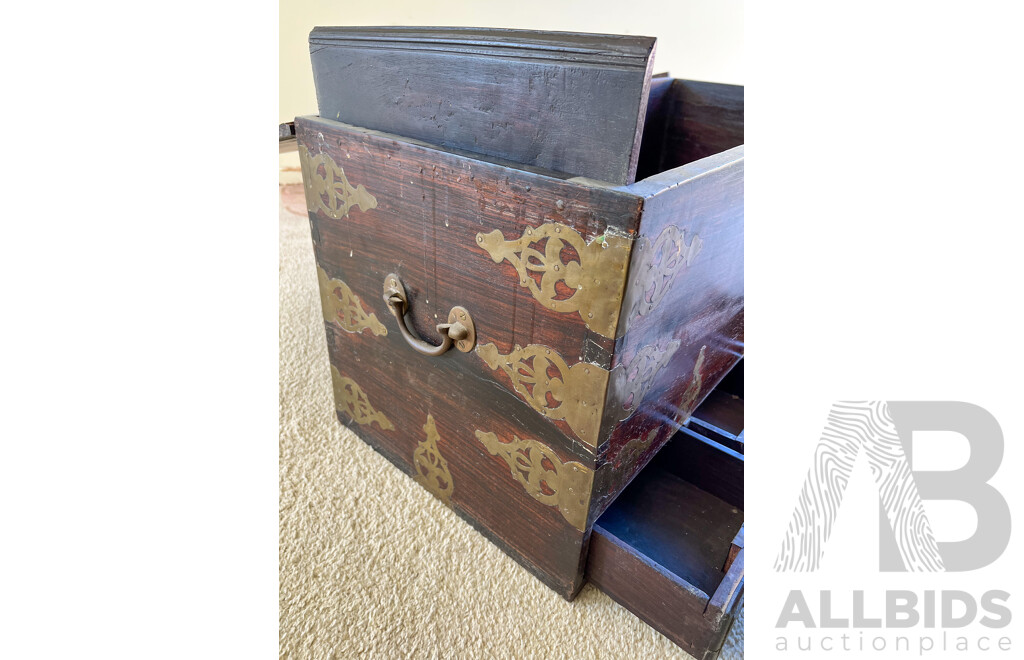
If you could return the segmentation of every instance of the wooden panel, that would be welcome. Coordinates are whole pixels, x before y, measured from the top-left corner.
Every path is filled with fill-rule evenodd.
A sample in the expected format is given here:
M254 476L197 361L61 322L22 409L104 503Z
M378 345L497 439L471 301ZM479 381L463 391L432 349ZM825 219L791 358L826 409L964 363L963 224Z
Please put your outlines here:
M743 147L737 148L635 183L628 190L645 196L640 237L634 246L615 353L600 437L607 438L606 465L598 476L600 498L592 502L597 516L636 471L670 436L669 428L682 424L743 355ZM632 466L624 465L618 454L636 446L637 438L645 438L653 431L656 435ZM652 363L651 352L663 355Z
M634 181L656 39L647 37L471 28L365 27L317 27L311 32L309 41L320 116L420 140L448 149L460 149L621 185Z
M348 333L332 323L326 324L330 362L342 375L356 381L372 406L385 414L393 428L387 429L375 422L358 424L348 412L339 413L339 420L411 477L415 472L414 453L427 436L424 427L429 413L434 420L438 435L437 450L446 462L453 487L449 504L476 528L563 597L571 599L583 584L582 571L585 533L569 523L558 510L531 497L503 460L491 454L475 435L476 429L493 433L510 441L513 436L536 439L552 447L561 461L573 461L577 458L558 449L558 431L525 409L519 401L499 388L482 383L472 368L472 356L453 351L435 359L411 353L392 323L386 336Z
M328 188L342 197L337 208L329 207L318 194L310 218L316 260L325 280L343 282L363 328L354 332L332 317L325 325L331 362L339 377L358 384L361 409L347 408L338 416L368 443L411 476L416 474L415 456L429 436L423 426L432 418L438 436L427 449L445 460L444 482L453 488L441 497L476 527L561 595L570 599L582 585L587 505L584 501L579 520L530 493L504 458L489 451L475 432L494 433L502 441L531 440L548 448L559 461L590 472L596 464L595 452L559 423L537 413L475 352L451 351L435 358L418 354L407 345L383 299L383 283L391 271L403 278L410 300L409 322L420 336L433 340L452 306L465 306L473 316L480 345L493 343L505 354L518 345L542 344L568 357L574 364L582 358L609 366L615 340L590 332L579 315L553 311L537 303L508 263L497 263L477 242L477 234L500 230L509 238L555 219L590 242L612 229L622 235L637 231L640 200L626 192L571 182L448 153L317 118L301 118L295 122L300 149L329 159L337 168ZM312 174L310 160L305 164L307 185ZM545 482L545 489L560 492L558 484ZM324 160L315 174L326 178ZM589 500L589 485L578 496Z
M610 508L604 513L597 524L655 562L708 594L714 593L723 578L722 570L727 561L732 541L743 524L743 511L658 465L658 460L641 472Z
M600 589L697 658L710 658L716 656L732 623L734 612L742 597L744 572L743 549L742 457L731 452L718 450L684 429L641 472L595 524L591 535L586 577Z
M721 616L704 617L710 600L709 596L643 555L597 524L591 537L587 566L587 579L615 600L696 658L706 660L716 657L732 624L734 608L739 601L740 593L734 592L730 601L730 609Z
M687 429L683 428L679 430L656 458L659 464L680 478L739 509L744 507L744 456Z
M331 362L340 378L359 385L359 406L340 409L339 418L405 472L434 487L435 494L561 595L570 599L581 586L589 528L605 508L742 355L743 325L742 261L743 147L618 188L432 146L320 118L299 118L295 127L308 185L312 173L342 201L331 207L317 194L310 215L315 254L324 279L346 283L332 291L357 299L359 328L342 327L345 318L329 318L326 327ZM420 356L407 346L383 299L383 283L388 273L399 273L409 296L408 322L419 335L436 342L436 327L457 304L472 313L480 346L491 345L502 355L530 345L553 351L571 365L611 370L599 436L594 442L582 442L578 427L531 406L506 371L489 364L481 353L451 351L439 357ZM505 242L555 224L601 252L615 240L632 246L626 257L634 287L624 280L623 319L607 333L594 332L581 314L555 310L530 291L509 259L496 258L478 242L493 231ZM551 482L531 492L521 473L480 439L476 432L492 433L503 442L536 442L550 452L550 461L592 474L592 496L580 518L554 501ZM718 512L713 498L742 505L742 490L709 488L700 474L675 474L675 483L655 499L682 507L675 523L708 526L709 521L686 513L687 503L703 502ZM672 569L708 589L704 600L729 608L741 583L714 586L715 572L700 572L718 552L718 540L704 554L684 546L681 552L694 558L689 566ZM686 264L664 269L664 256L673 254ZM437 474L423 472L422 458L433 457ZM722 536L736 520L724 514ZM731 544L726 543L716 571L724 565ZM725 479L735 478L734 466L721 472ZM653 562L682 562L667 555ZM544 463L536 452L526 462Z
M444 322L451 307L458 305L469 310L476 326L478 347L493 343L500 353L508 354L517 346L541 345L553 350L571 366L581 361L609 369L615 341L590 330L579 314L555 311L538 303L508 261L497 263L477 241L478 234L500 230L507 239L518 238L526 229L558 221L590 243L610 230L622 235L637 232L640 200L631 194L609 188L582 185L448 153L317 118L301 118L296 122L299 144L334 159L352 186L363 185L374 200L372 209L351 208L347 216L337 220L319 212L310 215L318 263L330 278L343 280L385 324L391 317L382 297L384 279L392 272L400 276L410 297L409 323L420 336L437 342L435 324ZM561 430L557 444L583 461L593 461L594 445L581 440L566 422L540 416L514 393L507 377L475 352L441 358L465 362L467 373L496 391L493 396L522 404L509 413Z
M664 147L667 130L672 124L673 101L671 91L676 80L666 76L653 78L650 83L649 95L637 169L637 179L643 179L671 168L664 165Z
M699 409L699 418L696 412L685 427L690 431L702 435L740 454L744 452L743 442L741 437L744 423L743 400L735 395L727 394L721 384L707 396Z
M651 81L650 93L636 179L641 180L660 173L736 147L744 143L744 88L739 86L664 78Z

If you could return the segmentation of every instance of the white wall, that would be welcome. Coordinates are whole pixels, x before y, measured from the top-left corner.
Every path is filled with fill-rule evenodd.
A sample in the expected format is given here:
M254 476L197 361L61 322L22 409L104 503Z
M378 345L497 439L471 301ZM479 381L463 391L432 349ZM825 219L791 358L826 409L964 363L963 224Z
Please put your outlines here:
M677 0L673 2L645 0L600 0L578 1L540 0L512 0L507 2L438 0L400 0L359 2L320 0L282 0L280 8L280 121L290 121L297 115L316 114L317 109L307 42L309 32L315 26L377 26L400 25L497 27L643 35L658 37L654 72L668 71L675 77L743 85L743 0Z

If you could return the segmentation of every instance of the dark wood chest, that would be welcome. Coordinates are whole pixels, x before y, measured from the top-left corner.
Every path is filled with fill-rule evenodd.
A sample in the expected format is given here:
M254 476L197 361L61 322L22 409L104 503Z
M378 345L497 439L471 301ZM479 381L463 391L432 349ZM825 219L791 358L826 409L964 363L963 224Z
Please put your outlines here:
M558 593L571 599L584 583L588 549L609 554L608 538L595 542L595 522L739 360L743 351L743 153L742 88L656 77L650 85L635 184L603 182L441 146L320 117L300 117L295 124L317 265L338 418ZM732 591L718 609L730 610L739 593ZM742 511L725 526L742 523Z

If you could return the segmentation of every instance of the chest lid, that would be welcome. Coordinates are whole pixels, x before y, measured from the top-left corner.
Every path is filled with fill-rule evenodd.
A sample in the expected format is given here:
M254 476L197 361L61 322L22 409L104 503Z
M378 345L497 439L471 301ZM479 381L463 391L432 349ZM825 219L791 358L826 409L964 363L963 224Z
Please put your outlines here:
M309 42L320 117L420 140L448 149L456 149L615 184L630 184L635 178L656 40L650 37L475 28L377 27L317 27L310 33Z

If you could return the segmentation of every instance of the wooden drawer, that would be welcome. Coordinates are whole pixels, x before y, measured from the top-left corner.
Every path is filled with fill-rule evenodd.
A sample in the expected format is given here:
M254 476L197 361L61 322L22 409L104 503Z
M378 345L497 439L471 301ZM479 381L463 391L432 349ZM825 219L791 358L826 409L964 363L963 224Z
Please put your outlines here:
M641 161L646 178L628 186L613 185L472 155L318 117L301 117L294 122L317 264L338 418L566 599L581 589L591 528L615 497L741 357L743 333L743 150L742 125L732 122L743 89L664 79L652 86L650 124L659 134L643 138L650 157ZM474 334L459 334L450 351L427 355L464 320ZM728 101L717 114L707 108Z
M680 431L643 470L596 523L591 537L586 577L622 605L699 659L716 657L731 626L743 593L743 455L732 449L742 432L742 399L720 389L696 411L688 426ZM710 421L732 423L728 428L709 433Z

